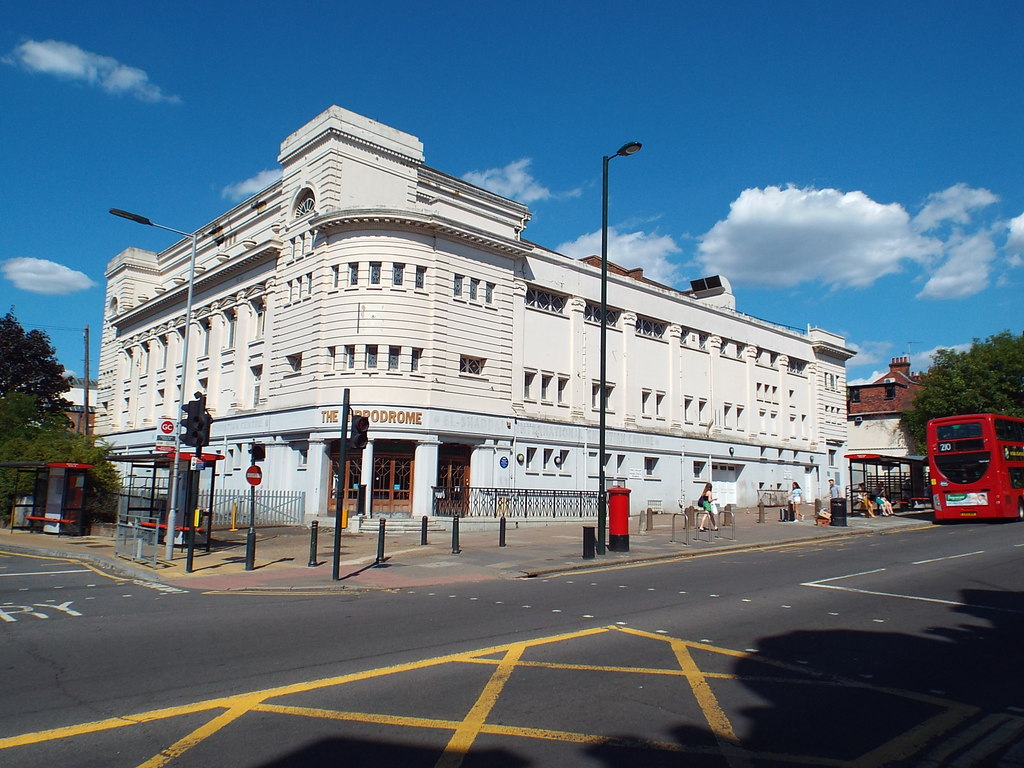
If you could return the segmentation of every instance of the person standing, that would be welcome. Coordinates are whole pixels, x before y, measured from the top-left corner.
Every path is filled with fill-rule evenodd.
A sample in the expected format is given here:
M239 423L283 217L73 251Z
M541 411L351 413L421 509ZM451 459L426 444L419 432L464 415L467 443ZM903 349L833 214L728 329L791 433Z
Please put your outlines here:
M712 487L712 483L706 483L699 500L699 506L707 512L710 518L712 530L718 531L717 518L717 505L713 496ZM707 530L702 525L698 530L703 531Z
M834 480L830 478L828 482L829 482L829 499L837 499L841 497L840 489L836 484Z
M793 516L791 519L803 520L803 516L801 511L802 495L802 490L799 484L795 480L792 484L790 495L790 501L792 508Z

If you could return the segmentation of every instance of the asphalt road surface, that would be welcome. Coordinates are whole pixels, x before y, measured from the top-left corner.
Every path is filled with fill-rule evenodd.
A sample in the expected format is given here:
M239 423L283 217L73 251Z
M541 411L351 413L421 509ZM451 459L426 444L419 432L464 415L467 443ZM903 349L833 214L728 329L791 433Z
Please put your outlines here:
M77 766L493 766L1024 766L1024 568L1024 525L974 524L680 559L670 562L581 571L541 579L321 595L201 594L149 582L118 580L72 560L0 555L0 766Z

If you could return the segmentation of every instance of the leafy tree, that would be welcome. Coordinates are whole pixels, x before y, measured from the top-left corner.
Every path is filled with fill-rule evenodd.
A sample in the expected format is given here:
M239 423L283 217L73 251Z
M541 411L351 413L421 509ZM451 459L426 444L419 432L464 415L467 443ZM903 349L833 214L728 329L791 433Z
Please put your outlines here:
M12 393L20 393L34 397L38 413L66 411L71 405L61 396L71 388L64 367L56 360L54 350L47 335L37 330L26 332L11 311L0 320L0 398Z
M70 432L68 419L60 411L39 415L36 402L32 396L20 393L11 393L0 399L0 462L69 462L90 464L94 466L88 473L90 496L89 513L93 519L112 519L119 485L118 475L113 465L105 459L109 447L96 437ZM0 519L6 521L17 495L32 492L26 485L28 477L10 468L0 468Z
M973 413L1000 413L1024 418L1024 337L1004 331L981 341L975 339L970 349L962 352L950 349L943 349L936 353L931 367L923 379L923 386L915 398L913 408L902 415L903 423L922 454L926 444L926 424L932 418Z

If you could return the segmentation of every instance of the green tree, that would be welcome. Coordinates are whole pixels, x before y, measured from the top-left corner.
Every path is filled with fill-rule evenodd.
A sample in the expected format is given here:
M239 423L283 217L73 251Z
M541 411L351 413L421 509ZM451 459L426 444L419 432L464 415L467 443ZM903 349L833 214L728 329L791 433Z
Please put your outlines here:
M915 398L913 408L902 415L903 423L921 454L926 448L926 427L929 420L940 417L973 413L1000 413L1024 418L1024 336L1004 331L981 341L976 339L967 351L944 349L936 353L931 367L923 379L923 386Z
M11 311L0 320L0 398L12 393L19 393L31 396L39 413L66 411L71 405L61 396L71 388L64 367L56 360L54 350L46 334L37 330L26 332Z
M0 462L69 462L90 464L94 467L87 473L90 492L90 512L93 519L112 519L119 482L116 468L105 459L109 447L96 437L83 435L70 431L68 421L62 412L39 413L36 400L30 395L14 392L0 398ZM0 518L6 522L16 495L31 492L31 488L24 486L27 476L9 468L0 468Z

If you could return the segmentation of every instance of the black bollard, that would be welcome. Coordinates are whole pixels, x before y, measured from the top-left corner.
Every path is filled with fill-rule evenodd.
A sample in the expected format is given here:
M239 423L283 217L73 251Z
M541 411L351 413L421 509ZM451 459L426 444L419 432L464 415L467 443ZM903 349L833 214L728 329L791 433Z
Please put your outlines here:
M461 551L459 544L459 518L457 514L453 516L452 523L452 554L459 554Z
M596 557L596 528L593 526L583 526L583 551L582 555L583 559L592 559Z
M378 539L377 554L375 564L376 567L382 566L384 562L385 532L386 524L386 518L382 517L379 520L379 526Z
M503 515L499 521L499 540L498 547L506 547L506 519Z
M421 523L420 544L424 546L428 544L428 517L424 515L422 518Z
M309 559L307 567L315 567L318 565L317 558L318 526L318 521L314 520L311 524Z

